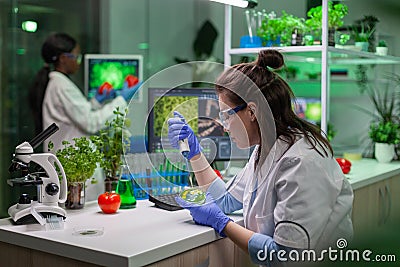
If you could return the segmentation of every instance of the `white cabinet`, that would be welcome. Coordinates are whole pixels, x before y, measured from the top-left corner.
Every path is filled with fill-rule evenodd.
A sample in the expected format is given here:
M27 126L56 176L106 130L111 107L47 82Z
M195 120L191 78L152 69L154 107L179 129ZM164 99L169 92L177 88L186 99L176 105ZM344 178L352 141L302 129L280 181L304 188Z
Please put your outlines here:
M369 233L383 230L387 227L398 226L400 223L400 176L397 175L384 180L355 190L354 192L353 213L352 211L353 226L355 235L355 239L361 238Z
M323 9L323 13L322 45L308 46L269 47L251 48L232 48L232 7L228 5L225 6L225 19L224 62L226 66L231 66L231 57L234 55L253 55L257 53L262 49L276 49L285 54L286 61L290 61L303 62L309 64L320 64L321 68L321 101L322 105L321 116L321 127L323 131L327 132L327 122L329 118L330 75L330 67L333 65L342 65L346 64L350 65L371 64L400 64L400 58L392 56L379 56L369 52L361 52L337 48L328 46L327 11L327 6L328 0L322 0Z

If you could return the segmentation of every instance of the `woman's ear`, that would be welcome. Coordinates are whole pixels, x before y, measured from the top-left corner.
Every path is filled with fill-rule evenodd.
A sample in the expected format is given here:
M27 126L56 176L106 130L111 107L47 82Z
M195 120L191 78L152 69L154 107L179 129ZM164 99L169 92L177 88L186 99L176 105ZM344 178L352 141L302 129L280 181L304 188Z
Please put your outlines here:
M249 102L247 106L248 106L250 114L250 118L252 122L256 121L256 107L257 107L255 103L253 102Z

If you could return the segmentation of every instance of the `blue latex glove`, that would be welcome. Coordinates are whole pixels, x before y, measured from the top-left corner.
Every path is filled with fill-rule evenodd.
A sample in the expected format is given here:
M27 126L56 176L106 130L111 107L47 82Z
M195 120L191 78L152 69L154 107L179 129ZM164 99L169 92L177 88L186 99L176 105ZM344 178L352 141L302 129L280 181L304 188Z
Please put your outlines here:
M179 147L178 141L187 138L190 150L186 158L189 160L194 156L201 153L201 148L197 138L190 126L186 122L183 116L178 112L174 110L174 118L168 119L168 137L170 141L171 146L178 149Z
M116 93L114 89L110 90L112 91L102 90L102 94L101 95L98 89L94 98L101 104L107 100L114 99L116 95Z
M201 225L210 226L218 232L220 236L225 237L227 236L223 232L228 222L233 220L226 216L219 207L213 200L210 194L207 192L206 199L206 203L202 205L191 203L184 200L180 197L175 198L176 202L182 207L190 211L190 213L195 223Z
M128 87L128 83L129 82L125 81L121 90L117 92L117 94L122 96L128 103L134 95L142 84L142 82L137 83L137 84L131 87Z

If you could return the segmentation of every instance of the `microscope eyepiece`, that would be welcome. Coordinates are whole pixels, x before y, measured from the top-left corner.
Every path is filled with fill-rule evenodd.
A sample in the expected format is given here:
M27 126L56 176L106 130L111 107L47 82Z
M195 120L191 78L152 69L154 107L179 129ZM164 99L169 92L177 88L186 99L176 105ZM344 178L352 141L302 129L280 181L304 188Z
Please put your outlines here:
M59 127L54 123L47 128L32 139L29 143L32 147L34 149L37 147L45 140L57 131L59 130Z

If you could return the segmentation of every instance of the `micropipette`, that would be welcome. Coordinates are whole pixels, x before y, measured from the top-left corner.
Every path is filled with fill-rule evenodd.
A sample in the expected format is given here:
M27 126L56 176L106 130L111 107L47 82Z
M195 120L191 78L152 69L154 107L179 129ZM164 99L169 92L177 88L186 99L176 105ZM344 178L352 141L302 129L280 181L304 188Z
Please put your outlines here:
M178 139L179 150L182 155L183 155L186 159L188 155L190 150L188 142L188 140L186 137L185 139L179 140ZM175 115L176 118L181 118L177 115ZM182 118L181 119L184 123L184 119Z

